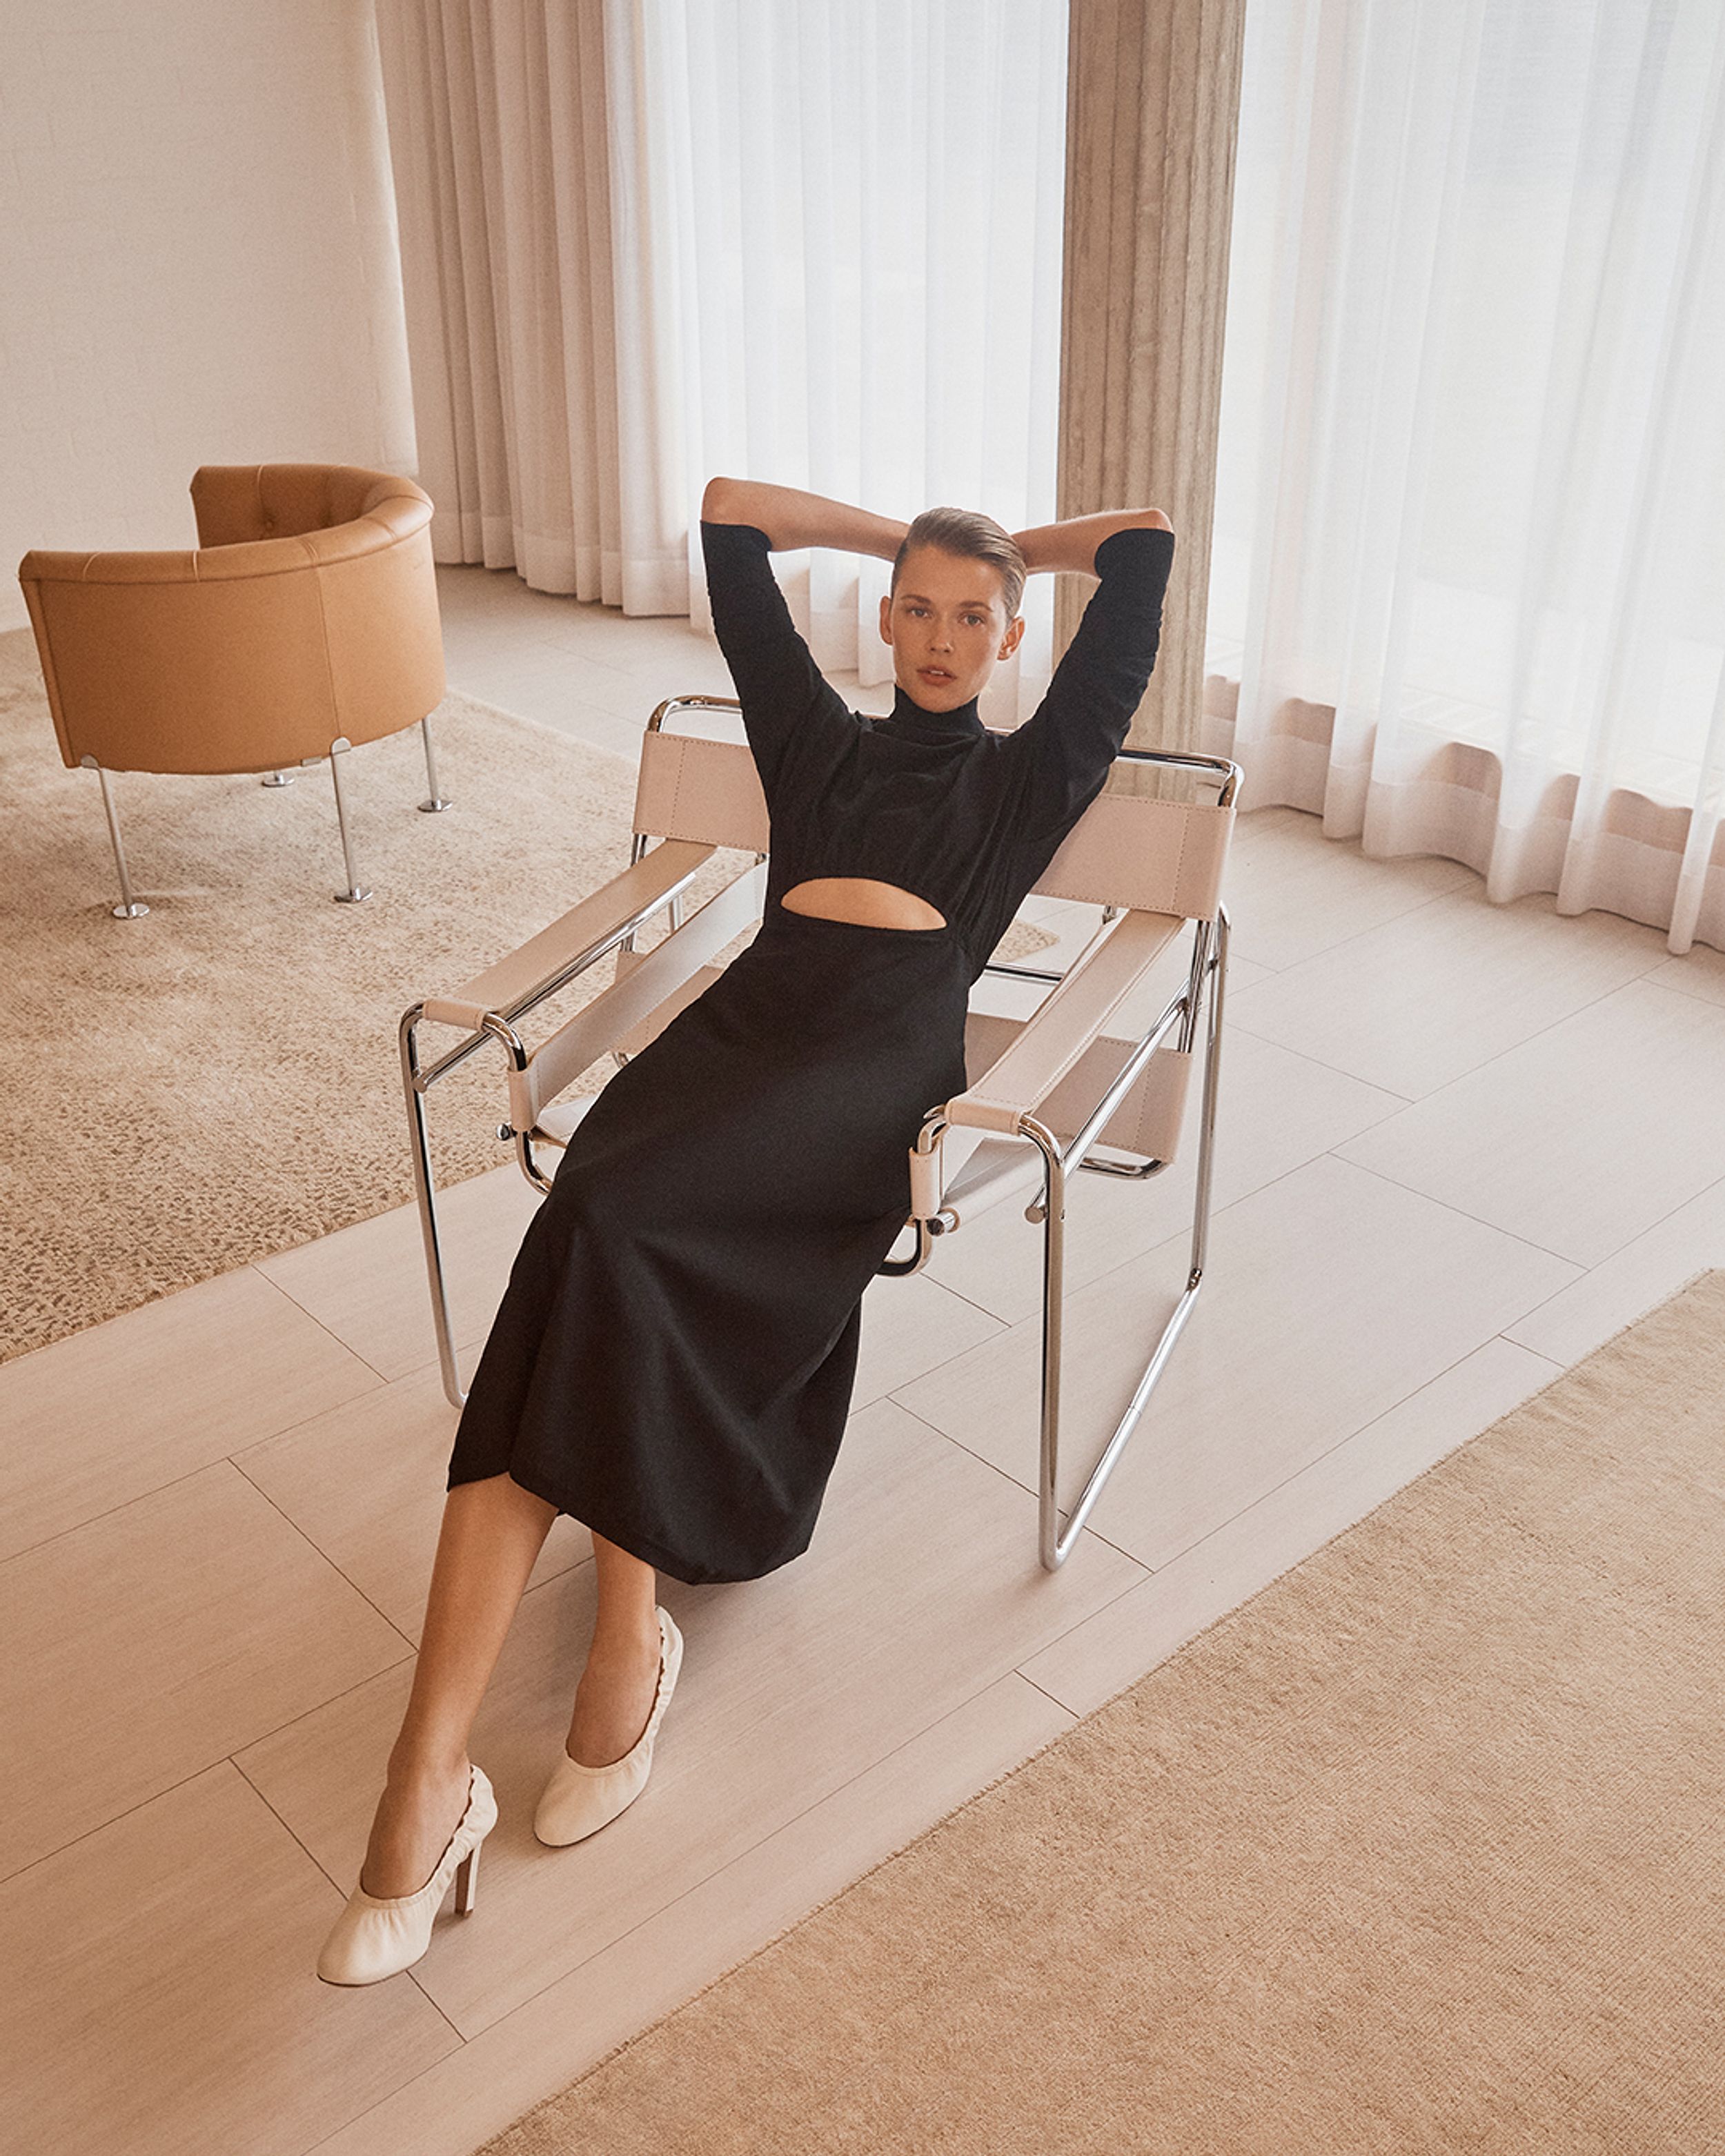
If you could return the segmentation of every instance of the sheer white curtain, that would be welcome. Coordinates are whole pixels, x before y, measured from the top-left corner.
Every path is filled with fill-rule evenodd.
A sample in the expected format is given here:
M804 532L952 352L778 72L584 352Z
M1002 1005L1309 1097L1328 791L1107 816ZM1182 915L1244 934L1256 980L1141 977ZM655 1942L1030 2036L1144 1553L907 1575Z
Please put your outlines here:
M1224 742L1237 681L1234 748L1248 771L1247 801L1321 810L1326 830L1380 855L1433 851L1475 865L1495 901L1549 891L1564 913L1598 906L1668 929L1671 949L1725 942L1725 13L1720 0L1254 0L1248 11L1211 617L1211 739Z
M1065 8L1060 0L666 0L644 11L650 28L646 74L658 87L680 316L688 477L721 470L797 485L906 518L936 502L982 508L1012 529L1054 516L1065 152ZM786 576L793 603L824 666L859 667L865 682L891 678L876 621L888 566L814 552ZM1050 579L1027 588L1028 630L1016 669L999 669L984 714L1000 722L1029 707L1048 679L1051 631ZM697 552L691 559L691 610L705 606Z
M706 612L696 526L704 480L718 470L808 488L906 517L937 501L982 508L1013 528L1054 515L1065 126L1065 0L378 0L424 483L439 505L438 557L516 565L531 583L649 613ZM889 680L875 621L886 565L819 553L781 562L792 602L823 665ZM1030 624L1016 668L991 685L989 716L1005 721L1033 704L1049 674L1052 598L1045 578L1026 593Z

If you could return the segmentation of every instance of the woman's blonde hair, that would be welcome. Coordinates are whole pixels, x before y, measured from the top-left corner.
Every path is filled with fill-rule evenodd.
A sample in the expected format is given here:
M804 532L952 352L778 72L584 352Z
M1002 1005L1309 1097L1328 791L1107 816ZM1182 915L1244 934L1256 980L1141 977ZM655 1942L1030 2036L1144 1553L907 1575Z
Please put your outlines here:
M1009 623L1016 617L1028 569L1021 550L1003 526L983 513L946 506L927 509L911 522L894 559L890 589L895 593L906 557L915 547L929 545L956 557L982 561L999 572Z

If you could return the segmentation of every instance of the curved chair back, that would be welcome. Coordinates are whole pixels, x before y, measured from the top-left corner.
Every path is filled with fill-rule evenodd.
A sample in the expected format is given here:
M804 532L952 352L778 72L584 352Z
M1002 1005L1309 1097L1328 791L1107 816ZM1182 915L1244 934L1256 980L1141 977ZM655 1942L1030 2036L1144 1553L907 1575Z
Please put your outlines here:
M327 755L339 738L357 745L418 723L440 701L446 686L429 532L431 501L410 480L359 467L282 465L201 468L191 485L201 545L182 551L85 552L32 551L19 567L63 758L69 767L90 760L108 769L188 773L267 771Z

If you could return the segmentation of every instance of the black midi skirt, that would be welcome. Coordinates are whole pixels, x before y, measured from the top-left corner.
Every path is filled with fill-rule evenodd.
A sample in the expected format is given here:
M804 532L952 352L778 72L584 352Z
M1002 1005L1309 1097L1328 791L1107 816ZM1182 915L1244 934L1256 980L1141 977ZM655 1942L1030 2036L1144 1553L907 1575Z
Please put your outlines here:
M693 1584L757 1578L806 1548L850 1410L863 1291L905 1224L909 1202L907 1152L927 1111L963 1089L964 1017L972 969L952 927L902 932L800 916L773 907L752 944L649 1046L614 1075L578 1127L521 1249L463 1410L449 1469L449 1486L507 1472L516 1481L674 1578Z

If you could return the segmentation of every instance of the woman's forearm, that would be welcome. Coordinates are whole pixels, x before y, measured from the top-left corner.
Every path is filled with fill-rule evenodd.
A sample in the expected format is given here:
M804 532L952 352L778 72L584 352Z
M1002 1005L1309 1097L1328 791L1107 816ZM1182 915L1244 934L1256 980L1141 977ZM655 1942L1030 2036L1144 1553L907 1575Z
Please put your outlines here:
M1094 575L1094 557L1101 542L1120 530L1137 527L1173 530L1169 520L1161 510L1145 509L1090 515L1021 531L1012 535L1024 555L1028 571L1072 571Z
M701 511L706 521L750 525L765 532L773 551L819 547L892 559L908 528L904 522L878 516L858 507L790 488L718 475L708 482Z

